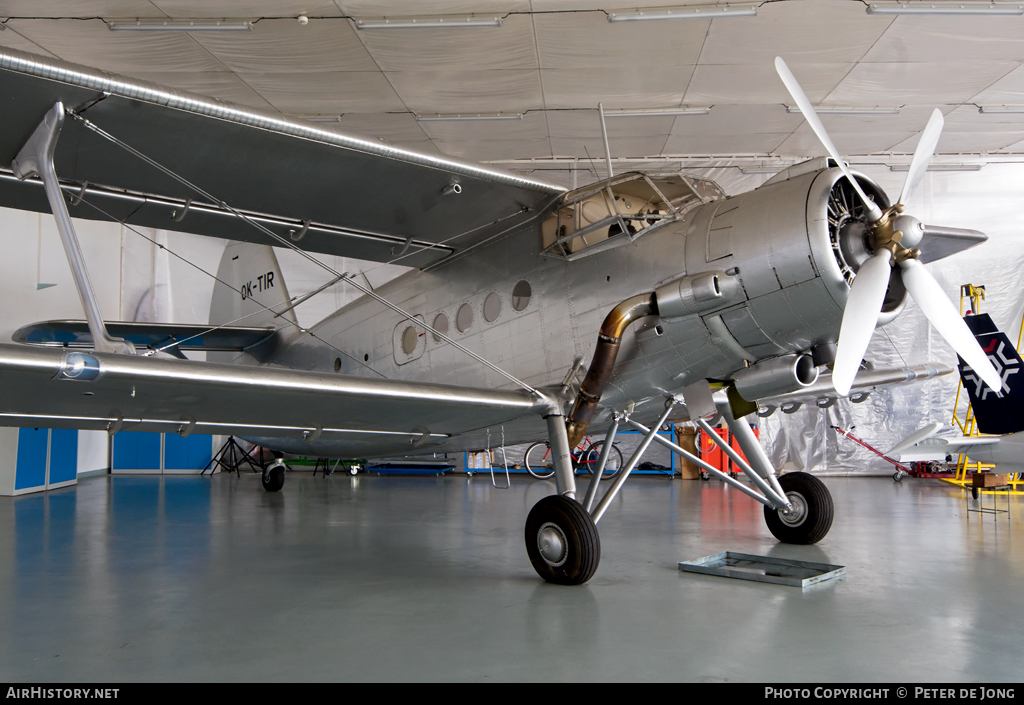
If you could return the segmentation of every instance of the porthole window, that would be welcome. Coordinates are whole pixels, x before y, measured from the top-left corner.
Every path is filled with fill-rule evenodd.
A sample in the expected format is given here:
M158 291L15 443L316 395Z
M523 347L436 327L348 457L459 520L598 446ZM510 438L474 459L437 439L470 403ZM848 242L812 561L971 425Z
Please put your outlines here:
M335 372L339 372L341 368L341 362L340 358L336 358L333 365L334 369Z
M463 303L459 308L456 315L456 328L461 334L466 332L472 327L474 315L471 305L467 303Z
M495 321L500 314L502 306L502 301L500 296L495 292L491 292L485 299L483 306L483 316L486 322L491 323Z
M449 322L446 314L442 312L437 314L434 319L432 325L435 331L442 334L447 335L449 328ZM444 340L436 333L432 333L433 342L440 343Z
M515 283L512 293L512 308L517 312L525 310L528 306L532 295L532 289L530 283L524 280Z
M401 347L403 352L407 355L411 355L415 352L418 336L416 329L410 325L405 328L401 337Z

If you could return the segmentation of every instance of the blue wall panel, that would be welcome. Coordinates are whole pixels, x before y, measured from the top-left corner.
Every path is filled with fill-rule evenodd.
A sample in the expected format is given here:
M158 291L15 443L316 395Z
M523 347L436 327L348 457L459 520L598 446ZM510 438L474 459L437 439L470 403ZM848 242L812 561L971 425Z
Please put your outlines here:
M157 470L161 467L160 462L160 434L156 433L130 432L120 432L113 437L113 470Z
M15 483L14 491L35 487L42 487L45 483L46 462L48 433L48 429L20 428L19 433Z
M206 435L190 435L184 438L174 434L165 435L164 466L166 470L197 469L202 469L206 467L212 458L212 436Z
M49 484L54 484L77 479L78 443L78 430L53 429L51 433L50 448L50 465Z

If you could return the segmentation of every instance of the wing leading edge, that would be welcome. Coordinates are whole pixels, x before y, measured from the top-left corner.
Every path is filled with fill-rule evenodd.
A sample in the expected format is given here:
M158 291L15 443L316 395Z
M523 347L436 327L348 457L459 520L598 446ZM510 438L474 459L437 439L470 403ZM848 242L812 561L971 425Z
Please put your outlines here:
M301 441L331 441L332 450L353 457L372 457L403 450L421 453L457 446L456 436L540 413L552 408L550 400L525 391L484 390L443 385L325 374L268 367L239 366L184 360L142 358L111 354L74 352L17 345L0 345L0 425L102 430L222 434Z
M564 189L503 171L443 156L397 148L379 140L343 134L318 125L161 86L7 48L0 48L0 164L9 164L45 114L58 101L122 141L284 237L299 239L304 250L377 261L400 260L406 266L424 266L538 216L559 198ZM90 202L127 223L276 245L268 236L96 133L77 120L68 120L58 143L54 164L65 189L86 197L70 213L77 218L106 219ZM17 181L9 171L0 171L0 206L48 212L41 186L34 180ZM193 199L184 218L172 219L189 199Z

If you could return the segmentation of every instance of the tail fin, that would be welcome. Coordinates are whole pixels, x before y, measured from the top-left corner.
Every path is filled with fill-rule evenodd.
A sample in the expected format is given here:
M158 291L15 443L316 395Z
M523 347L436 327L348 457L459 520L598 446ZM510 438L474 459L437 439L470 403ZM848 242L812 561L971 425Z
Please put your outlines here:
M988 314L966 315L965 321L1003 380L1004 386L1002 391L997 393L987 386L963 359L959 357L959 372L970 398L972 408L980 431L987 434L1005 434L1024 430L1024 363L1007 336L999 331Z
M270 246L241 242L231 242L226 247L219 266L212 298L209 321L211 325L269 326L278 327L297 322L294 311L290 310L281 315L276 315L285 309L290 299L276 256Z

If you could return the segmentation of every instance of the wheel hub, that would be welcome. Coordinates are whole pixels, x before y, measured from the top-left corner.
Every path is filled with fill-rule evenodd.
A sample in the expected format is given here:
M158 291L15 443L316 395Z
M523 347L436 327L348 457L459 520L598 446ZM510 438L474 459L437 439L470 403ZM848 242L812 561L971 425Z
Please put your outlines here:
M567 556L567 548L568 542L562 529L551 521L542 525L538 531L537 542L539 552L544 561L553 567L558 567L565 563Z
M801 525L807 519L807 503L803 495L795 492L787 492L787 497L792 506L790 510L779 510L778 513L780 518L785 525L793 527Z

